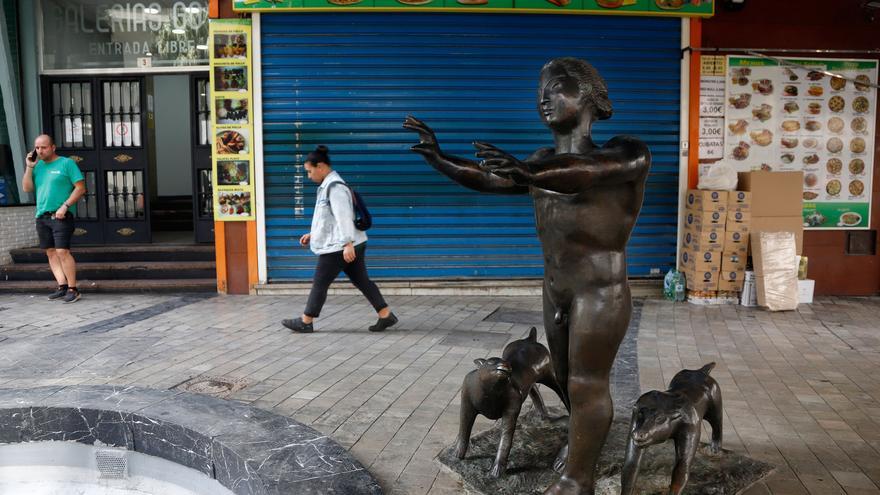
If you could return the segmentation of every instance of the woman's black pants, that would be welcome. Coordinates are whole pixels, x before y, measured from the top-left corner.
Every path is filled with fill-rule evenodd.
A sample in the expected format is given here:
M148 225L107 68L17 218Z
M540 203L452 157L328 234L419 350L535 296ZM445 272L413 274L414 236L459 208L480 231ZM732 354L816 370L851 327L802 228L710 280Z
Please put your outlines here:
M318 317L327 297L328 288L342 270L356 287L361 291L377 312L388 306L376 285L368 278L365 256L366 243L355 246L356 258L352 263L345 263L342 251L319 255L312 286L304 314L314 318Z

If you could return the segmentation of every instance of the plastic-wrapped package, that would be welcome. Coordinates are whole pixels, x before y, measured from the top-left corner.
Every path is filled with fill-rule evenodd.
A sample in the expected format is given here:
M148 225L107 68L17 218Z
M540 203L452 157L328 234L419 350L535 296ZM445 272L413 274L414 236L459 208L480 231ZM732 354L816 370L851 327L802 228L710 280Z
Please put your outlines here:
M721 161L712 164L704 175L700 176L697 188L707 190L720 190L731 191L737 188L738 179L736 170L728 163Z
M796 250L795 233L785 231L783 232L762 232L752 237L752 253L755 270L758 304L766 307L772 311L793 310L797 308L798 302L798 264Z

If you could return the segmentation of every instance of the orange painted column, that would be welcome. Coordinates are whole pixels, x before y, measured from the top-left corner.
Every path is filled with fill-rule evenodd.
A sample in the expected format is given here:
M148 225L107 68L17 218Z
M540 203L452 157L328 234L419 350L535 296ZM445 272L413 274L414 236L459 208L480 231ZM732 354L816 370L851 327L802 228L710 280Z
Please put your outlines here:
M217 292L232 294L250 294L258 282L257 243L256 221L236 222L227 222L215 221L215 248L217 283ZM240 16L232 11L232 0L209 0L208 11L210 18L235 18Z
M225 222L215 221L214 235L215 239L215 259L217 283L217 291L220 293L227 293L228 280L226 266L227 252L226 254Z
M688 188L692 189L697 187L699 168L699 115L701 56L699 51L691 51L689 77L689 113L688 136L689 147L688 156ZM690 21L690 37L689 44L691 48L701 48L701 20L693 17Z

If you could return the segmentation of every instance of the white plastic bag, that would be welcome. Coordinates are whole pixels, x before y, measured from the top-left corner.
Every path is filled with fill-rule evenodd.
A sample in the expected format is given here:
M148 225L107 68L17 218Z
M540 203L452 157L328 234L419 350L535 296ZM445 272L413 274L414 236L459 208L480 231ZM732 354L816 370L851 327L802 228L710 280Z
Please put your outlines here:
M736 190L737 184L737 172L733 167L723 161L719 161L709 166L708 171L699 178L698 189L709 190L728 190L726 191Z

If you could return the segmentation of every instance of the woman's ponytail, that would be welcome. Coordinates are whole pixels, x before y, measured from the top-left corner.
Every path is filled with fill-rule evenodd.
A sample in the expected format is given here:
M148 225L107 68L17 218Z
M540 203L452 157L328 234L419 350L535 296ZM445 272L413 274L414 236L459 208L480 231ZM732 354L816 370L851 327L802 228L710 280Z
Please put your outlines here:
M314 151L310 152L308 156L306 161L316 166L319 163L326 163L329 167L331 164L329 153L329 148L323 145L318 145Z

